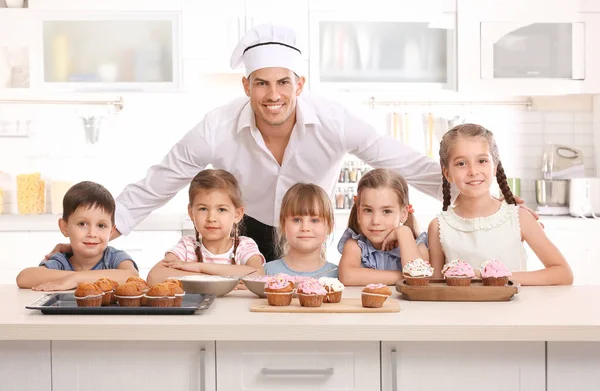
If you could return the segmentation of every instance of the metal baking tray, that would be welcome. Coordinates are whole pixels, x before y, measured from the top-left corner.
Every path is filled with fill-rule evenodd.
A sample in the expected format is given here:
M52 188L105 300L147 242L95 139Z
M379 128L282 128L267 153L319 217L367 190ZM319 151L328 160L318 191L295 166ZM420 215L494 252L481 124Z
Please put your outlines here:
M72 293L54 293L45 295L30 305L25 308L35 310L40 310L44 314L69 315L171 315L189 315L208 309L215 299L216 296L211 294L185 294L181 307L149 307L145 306L135 307L121 307L117 305L104 306L100 307L78 307L74 297Z

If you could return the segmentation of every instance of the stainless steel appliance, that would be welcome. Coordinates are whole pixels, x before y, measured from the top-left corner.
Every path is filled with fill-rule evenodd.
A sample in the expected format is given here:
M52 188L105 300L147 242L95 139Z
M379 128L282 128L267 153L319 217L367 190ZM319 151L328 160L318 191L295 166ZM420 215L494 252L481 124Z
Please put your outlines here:
M538 205L537 213L543 215L569 215L569 180L573 178L583 177L585 172L583 164L583 155L581 150L563 145L548 144L545 149L543 156L542 169L543 179L536 180L536 201Z

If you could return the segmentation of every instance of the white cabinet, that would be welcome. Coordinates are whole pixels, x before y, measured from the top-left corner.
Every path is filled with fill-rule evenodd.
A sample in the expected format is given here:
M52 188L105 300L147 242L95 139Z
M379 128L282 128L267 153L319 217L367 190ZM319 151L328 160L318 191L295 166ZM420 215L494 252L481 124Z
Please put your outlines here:
M284 390L288 391L311 390L348 390L357 390L371 391L380 389L380 371L379 342L233 342L217 342L217 379L218 389L223 391L236 390L258 391L263 390Z
M7 391L27 390L44 391L51 391L51 341L0 341L0 390Z
M33 19L27 9L0 9L0 94L5 95L8 89L21 89L30 87L30 78L31 62L30 64L31 51L34 46Z
M535 0L526 7L512 0L501 3L495 0L484 2L473 0L459 0L458 36L459 80L459 91L470 93L485 91L489 93L541 95L600 92L600 60L592 37L600 36L600 14L580 13L576 4L562 1L551 3L547 6ZM540 13L524 12L535 7L539 5Z
M153 342L103 341L99 342L81 341L53 341L52 346L52 389L64 391L104 391L108 388L139 390L149 390L208 391L215 390L215 357L214 342Z
M69 11L77 10L96 11L178 11L182 8L180 1L148 0L105 0L101 1L93 0L29 0L29 9Z
M344 6L327 8L311 3L310 14L310 65L311 89L358 92L362 91L407 92L434 90L454 90L456 86L456 14L450 1L428 0L408 5L389 1L373 1L369 8Z
M596 342L548 342L547 347L547 391L561 391L565 390L588 391L596 391L600 382L600 373L598 369L600 366L600 343Z
M410 390L415 391L443 390L456 391L478 391L484 389L488 391L545 391L545 342L383 342L382 347L382 391Z

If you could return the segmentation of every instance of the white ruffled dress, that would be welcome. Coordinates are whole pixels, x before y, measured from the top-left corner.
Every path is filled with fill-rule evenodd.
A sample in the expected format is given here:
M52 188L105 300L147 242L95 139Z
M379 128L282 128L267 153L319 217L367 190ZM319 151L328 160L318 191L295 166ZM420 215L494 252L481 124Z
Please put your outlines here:
M466 261L474 268L478 269L485 260L501 260L510 271L526 271L526 264L527 254L522 240L518 213L519 207L502 202L499 210L490 216L468 219L458 216L451 207L437 216L440 234L440 239L447 263L455 259Z

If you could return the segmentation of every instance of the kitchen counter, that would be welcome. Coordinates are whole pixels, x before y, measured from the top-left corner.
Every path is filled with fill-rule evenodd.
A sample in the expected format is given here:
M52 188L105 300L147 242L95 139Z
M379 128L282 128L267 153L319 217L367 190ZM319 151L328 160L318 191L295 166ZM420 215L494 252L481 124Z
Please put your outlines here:
M258 341L515 341L600 341L600 311L592 310L590 304L600 301L600 286L546 287L523 287L512 302L478 303L413 302L400 300L401 311L397 313L355 314L292 314L254 313L249 311L250 302L257 298L249 291L236 291L216 300L208 310L200 314L184 316L86 316L44 315L37 311L28 310L24 307L39 298L43 293L19 289L13 285L0 285L0 296L2 300L0 315L0 340L211 340L222 341L235 340ZM360 288L349 288L344 292L345 297L360 297ZM395 292L389 300L399 300L399 294Z

